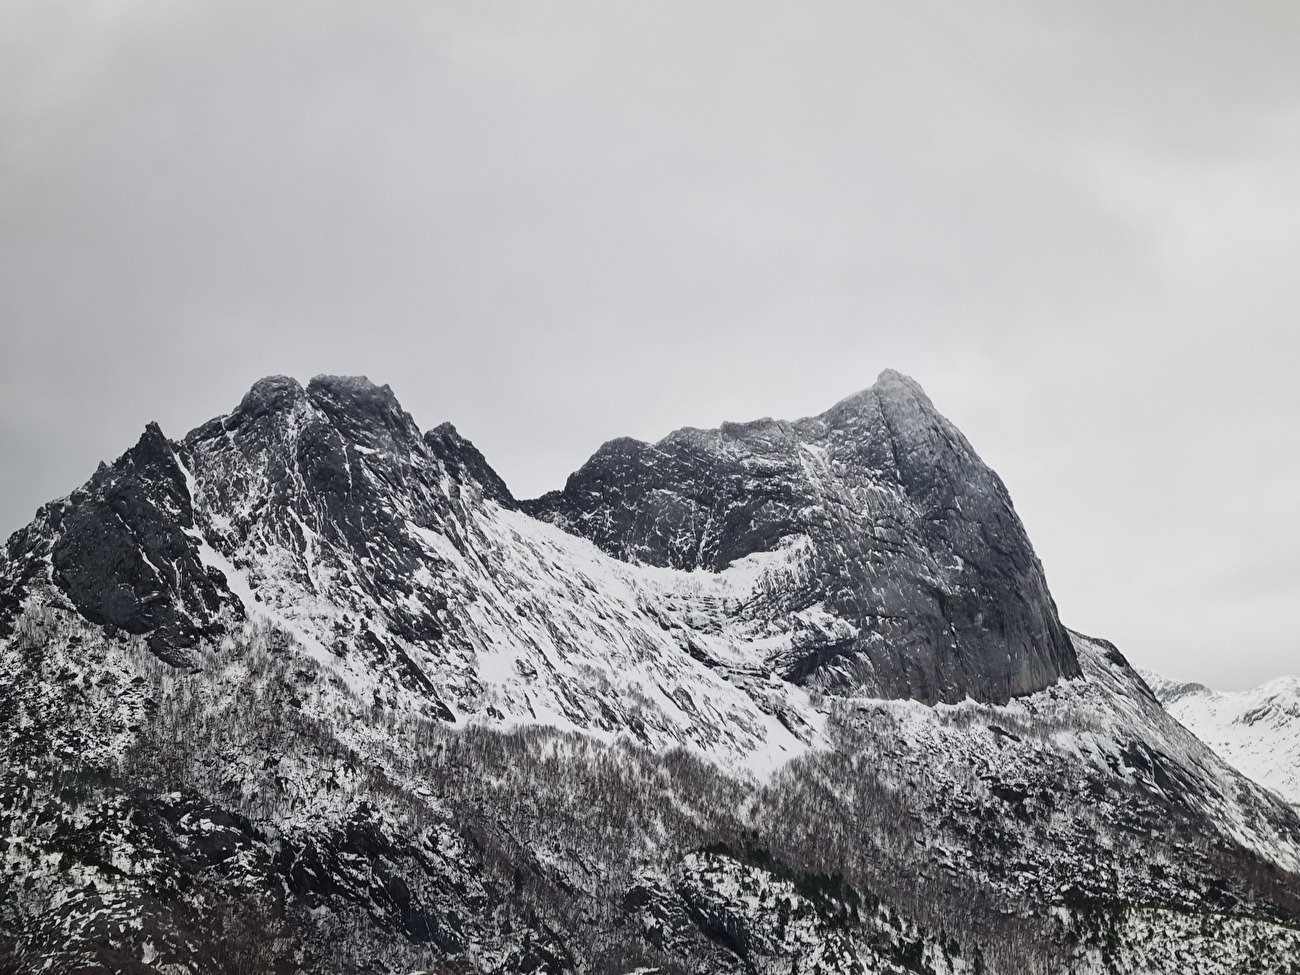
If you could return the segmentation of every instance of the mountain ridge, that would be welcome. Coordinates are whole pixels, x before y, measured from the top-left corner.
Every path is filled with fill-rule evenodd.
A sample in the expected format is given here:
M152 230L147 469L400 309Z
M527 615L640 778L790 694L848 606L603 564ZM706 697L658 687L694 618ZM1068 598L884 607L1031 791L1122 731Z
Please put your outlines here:
M363 377L317 376L304 387L291 377L268 377L253 385L234 412L201 425L172 446L155 423L111 469L126 486L102 505L74 491L57 515L56 579L87 617L135 632L161 630L155 644L173 651L194 644L196 628L213 620L217 607L232 600L199 561L186 486L169 467L168 451L181 459L219 442L238 439L248 457L262 456L273 442L293 452L297 478L330 510L329 531L347 525L347 546L364 548L355 502L338 497L345 479L352 491L351 465L359 452L390 451L402 461L384 475L389 481L430 476L415 469L431 460L454 485L473 485L485 497L586 536L613 556L677 568L722 570L739 558L768 551L802 535L813 538L812 557L823 584L791 611L808 611L819 594L837 620L835 638L811 645L782 665L787 678L832 692L869 688L883 696L954 702L966 696L1002 701L1079 672L1038 563L1003 486L914 382L888 369L876 385L838 402L823 414L801 420L727 424L715 432L691 428L669 434L660 445L695 439L708 454L695 465L717 460L717 444L752 453L738 460L740 468L769 465L759 472L769 496L722 518L719 529L696 545L698 557L711 544L720 554L705 566L700 558L650 558L612 546L601 532L583 531L595 519L617 520L607 510L566 510L563 491L519 503L479 451L446 423L423 434L388 386L377 386ZM843 525L817 515L832 493L842 513L888 489L924 506L865 550L862 518ZM828 431L851 446L847 458L822 459L825 470L808 473L808 457L790 455L827 447L803 443L801 431ZM132 507L131 474L166 488L179 523L168 525L169 512ZM129 578L108 592L96 588L104 559L131 562ZM145 604L167 588L150 557L177 567L172 602L160 601L157 621ZM862 412L874 409L887 429L887 457L862 428ZM985 623L1010 592L1029 593L1024 612ZM575 475L589 505L594 494L582 472L609 460L608 443ZM974 533L957 513L963 503L981 505ZM410 540L388 526L388 547L407 551ZM776 430L776 450L754 451L746 437L757 435L762 449ZM437 488L425 482L423 504L432 516ZM280 485L289 472L264 471L268 486ZM110 518L132 521L126 532L104 528ZM660 535L667 519L657 512L645 517ZM982 577L979 560L993 566L991 584ZM830 470L848 464L851 484ZM714 509L732 499L704 497ZM851 455L852 443L861 444L865 459ZM223 504L239 487L225 484ZM613 441L615 452L639 442ZM987 537L989 521L999 524L997 535ZM845 558L841 553L854 544L861 550ZM290 434L285 424L308 424ZM940 476L918 475L932 466ZM943 517L948 527L930 530ZM137 558L136 537L145 540Z
M652 445L629 439L608 442L568 480L565 488L523 503L524 511L586 537L614 557L681 569L723 569L735 558L767 549L782 537L809 535L823 582L816 593L857 631L851 646L826 647L790 663L787 673L827 690L871 685L882 695L952 703L965 697L1004 700L1080 672L1042 572L1004 486L913 380L887 369L874 386L843 399L819 415L791 422L766 419L746 424L726 423L716 430L683 427ZM911 666L924 656L930 666ZM1004 652L1008 667L996 666Z
M151 424L135 446L8 539L0 564L0 874L0 942L30 967L166 975L241 970L353 974L425 970L590 975L819 972L827 975L1189 971L1229 975L1250 958L1282 972L1300 953L1300 812L1238 773L1169 715L1115 646L1064 629L1004 486L911 381L893 375L814 418L735 424L674 439L670 468L610 465L601 449L584 503L561 493L539 521L450 424L422 432L388 387L349 377L259 380L235 409L172 442ZM692 522L720 498L739 507Z
M1262 785L1273 790L1290 803L1300 806L1300 678L1292 676L1279 677L1246 691L1226 692L1213 690L1202 684L1176 681L1148 671L1142 671L1143 676L1167 710L1240 772Z

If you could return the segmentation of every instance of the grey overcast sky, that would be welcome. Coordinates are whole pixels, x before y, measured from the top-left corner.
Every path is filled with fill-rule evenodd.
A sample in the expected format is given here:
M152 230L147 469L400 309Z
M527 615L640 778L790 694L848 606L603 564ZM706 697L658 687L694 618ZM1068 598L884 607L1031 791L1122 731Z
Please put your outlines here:
M1300 671L1300 382L1300 3L1289 0L882 2L275 2L148 0L0 0L0 536L129 446L151 418L173 437L232 407L262 374L363 373L391 385L422 427L452 419L523 497L555 487L603 441L619 434L655 440L677 426L819 412L891 366L915 376L1008 484L1068 625L1115 640L1136 663L1229 689Z

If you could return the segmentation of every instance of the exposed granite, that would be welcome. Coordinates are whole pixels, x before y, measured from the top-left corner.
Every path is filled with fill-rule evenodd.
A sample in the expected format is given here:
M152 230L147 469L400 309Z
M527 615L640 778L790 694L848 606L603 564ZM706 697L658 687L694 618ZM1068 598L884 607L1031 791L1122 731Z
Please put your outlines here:
M821 601L858 630L857 638L818 641L777 665L786 678L837 692L955 702L967 697L994 702L1034 691L1080 672L1041 569L1003 484L912 379L887 370L873 387L842 401L821 415L791 422L767 419L710 430L681 429L653 445L625 438L606 443L560 490L523 504L524 510L588 538L616 558L684 569L720 570L751 553L767 551L793 535L813 540L805 586L784 595L793 609Z

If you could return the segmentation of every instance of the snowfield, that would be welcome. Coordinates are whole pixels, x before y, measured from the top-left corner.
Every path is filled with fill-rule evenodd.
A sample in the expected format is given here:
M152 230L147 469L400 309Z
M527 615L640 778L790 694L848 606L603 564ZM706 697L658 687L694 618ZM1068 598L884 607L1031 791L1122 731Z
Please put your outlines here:
M1169 712L1235 768L1258 783L1271 789L1288 802L1300 806L1300 677L1282 677L1245 692L1216 692L1202 685L1173 681L1143 670L1142 675Z

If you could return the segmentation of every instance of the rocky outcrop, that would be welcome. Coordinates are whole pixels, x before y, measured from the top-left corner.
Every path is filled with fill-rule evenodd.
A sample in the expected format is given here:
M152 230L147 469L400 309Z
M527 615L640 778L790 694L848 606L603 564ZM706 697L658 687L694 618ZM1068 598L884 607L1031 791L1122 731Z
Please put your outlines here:
M778 664L785 678L835 692L954 702L966 697L995 702L1037 690L1080 672L1039 564L1004 486L913 380L888 370L875 385L816 416L791 422L767 419L710 430L683 429L652 445L624 438L607 443L558 491L524 503L524 510L590 539L616 558L676 568L720 570L751 553L773 550L791 536L806 536L813 541L805 586L785 597L797 608L821 602L853 627L857 635L813 642Z
M468 489L507 508L517 508L517 503L504 481L491 467L485 458L472 442L462 436L450 422L442 424L426 433L423 438L431 453L440 463L459 492Z
M10 541L49 550L54 579L82 615L89 621L135 634L150 634L150 646L160 657L176 664L185 659L185 650L195 645L203 633L213 636L221 631L216 619L221 608L235 604L221 575L204 567L192 532L194 521L190 495L173 448L156 424L150 424L136 445L111 466L102 466L87 484L67 498L41 509L36 524Z

